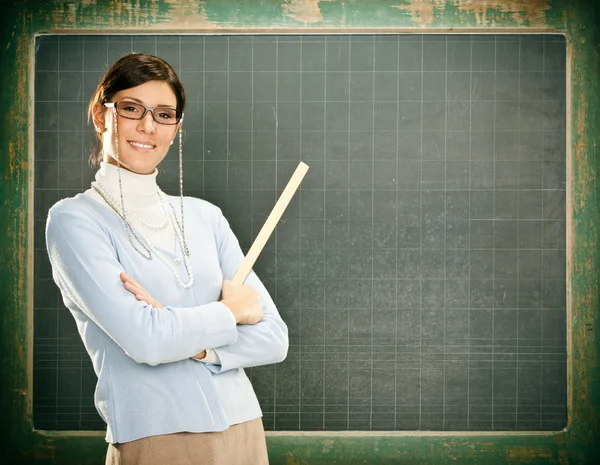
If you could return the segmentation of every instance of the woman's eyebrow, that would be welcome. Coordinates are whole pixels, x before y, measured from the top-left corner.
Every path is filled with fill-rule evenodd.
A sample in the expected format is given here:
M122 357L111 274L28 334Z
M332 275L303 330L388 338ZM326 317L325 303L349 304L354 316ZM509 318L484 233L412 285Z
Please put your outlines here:
M124 96L123 99L129 99L144 105L146 104L141 100L134 97ZM174 106L167 104L161 104L157 105L157 109L159 107L164 107L175 108Z

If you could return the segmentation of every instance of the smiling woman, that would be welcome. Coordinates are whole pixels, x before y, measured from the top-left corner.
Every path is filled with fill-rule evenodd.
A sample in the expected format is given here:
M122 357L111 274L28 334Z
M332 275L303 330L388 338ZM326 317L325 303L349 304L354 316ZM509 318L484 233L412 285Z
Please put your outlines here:
M128 170L142 174L150 174L166 155L169 147L173 142L182 113L175 108L175 97L168 83L157 81L149 81L136 87L118 92L113 97L114 101L106 103L102 106L95 104L93 108L94 124L98 132L103 134L103 153L104 161L115 165L119 163ZM151 98L157 101L173 100L171 104L154 105L149 109L138 96ZM120 124L120 133L114 123L119 119L114 117L115 113L122 118ZM106 108L113 108L114 112L106 112ZM118 145L113 142L118 140Z
M102 148L92 159L99 167L90 190L60 201L49 210L46 232L47 247L54 279L75 321L98 378L95 395L96 408L107 425L107 464L183 464L196 463L215 464L268 463L260 406L243 368L280 362L287 356L288 331L265 287L253 272L241 287L230 282L243 260L243 253L220 209L205 201L182 196L182 129L185 94L173 69L163 60L150 55L132 54L124 56L105 74L89 104L89 111ZM164 194L156 182L158 167L179 132L180 199Z
M178 129L181 130L182 117L185 103L185 92L176 74L165 61L157 57L139 54L129 54L121 58L104 76L90 102L89 111L103 148L93 161L97 163L101 161L116 165L121 164L125 168L136 173L145 174L151 173L166 155ZM110 107L114 111L106 111ZM140 156L140 152L148 155ZM150 75L155 79L149 80Z

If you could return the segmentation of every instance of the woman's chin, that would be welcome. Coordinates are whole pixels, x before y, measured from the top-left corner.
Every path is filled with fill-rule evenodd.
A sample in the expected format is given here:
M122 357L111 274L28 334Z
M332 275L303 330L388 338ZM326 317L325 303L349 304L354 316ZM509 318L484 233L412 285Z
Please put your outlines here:
M128 170L138 174L152 174L155 169L155 165L147 161L141 160L132 159L128 157L122 157L120 161L122 167ZM115 160L113 164L116 164L116 160Z

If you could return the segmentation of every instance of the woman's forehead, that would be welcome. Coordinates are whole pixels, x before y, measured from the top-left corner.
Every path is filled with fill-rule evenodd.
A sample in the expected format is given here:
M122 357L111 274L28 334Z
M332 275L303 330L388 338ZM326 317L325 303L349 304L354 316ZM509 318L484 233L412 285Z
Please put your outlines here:
M127 97L151 107L160 106L177 106L177 101L176 96L169 84L163 81L149 81L145 83L131 88L122 90L116 93L114 97L115 100L121 99Z

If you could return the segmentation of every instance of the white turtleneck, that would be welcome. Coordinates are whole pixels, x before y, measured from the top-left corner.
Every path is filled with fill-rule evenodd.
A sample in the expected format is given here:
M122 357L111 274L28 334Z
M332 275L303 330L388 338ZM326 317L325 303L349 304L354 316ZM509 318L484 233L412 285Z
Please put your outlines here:
M149 241L154 245L169 251L175 251L176 237L174 226L169 222L168 206L161 203L158 193L159 188L155 180L159 170L155 169L153 173L146 175L138 174L122 168L120 170L123 199L127 218L133 228L138 231ZM117 203L118 211L121 211L121 190L119 186L118 168L114 165L102 161L94 179L106 189ZM109 208L114 208L94 189L90 187L84 194L105 205Z
M133 228L140 233L155 246L173 252L176 247L176 235L174 227L169 218L168 205L163 205L158 194L159 188L156 181L158 172L156 168L153 173L146 175L140 174L121 168L120 173L124 205L127 218ZM117 202L118 211L121 211L121 190L119 186L119 175L117 166L102 161L95 177L96 182L100 183ZM113 208L93 187L83 193L111 209ZM213 349L207 349L205 358L200 361L207 363L220 364L219 356Z

